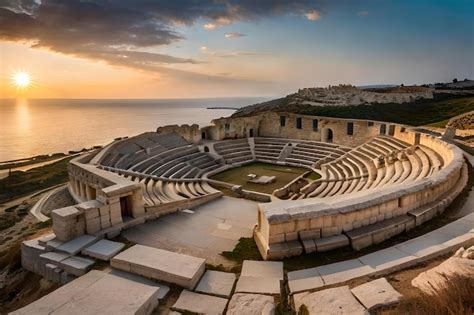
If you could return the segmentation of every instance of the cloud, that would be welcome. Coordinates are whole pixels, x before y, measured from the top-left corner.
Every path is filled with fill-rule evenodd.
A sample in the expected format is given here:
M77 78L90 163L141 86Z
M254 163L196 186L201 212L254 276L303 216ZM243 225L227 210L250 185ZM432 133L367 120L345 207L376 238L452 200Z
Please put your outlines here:
M243 37L247 35L237 32L230 32L225 34L225 38L231 38L229 39Z
M185 58L159 53L160 49L183 40L184 36L177 31L178 24L190 26L202 20L206 21L205 28L211 29L241 21L254 21L262 18L293 13L309 12L324 0L269 1L225 0L200 0L198 6L194 0L159 1L141 0L12 0L0 0L0 41L9 41L26 43L34 48L42 49L86 59L106 62L112 65L126 67L155 73L166 74L174 73L174 69L167 68L175 64L194 64L200 62L191 58ZM256 53L242 52L217 52L221 56L240 56ZM232 35L226 38L236 38Z
M358 14L359 16L364 17L369 15L369 11L363 10L364 11L359 11Z
M224 58L231 57L252 56L263 55L262 53L247 51L221 51L210 49L209 47L205 46L201 46L200 48L200 52L211 56Z
M217 26L217 25L213 23L206 23L208 24L204 24L203 27L204 29L208 30L212 30L218 27Z
M317 20L321 17L321 13L319 11L315 10L310 10L312 11L307 11L304 15L307 19L313 21Z

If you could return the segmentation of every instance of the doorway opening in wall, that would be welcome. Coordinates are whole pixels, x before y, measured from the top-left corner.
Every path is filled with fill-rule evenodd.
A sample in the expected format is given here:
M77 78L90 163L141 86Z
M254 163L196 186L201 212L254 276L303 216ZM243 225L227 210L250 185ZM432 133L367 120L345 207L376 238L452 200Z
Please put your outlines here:
M201 139L204 140L206 139L206 134L207 133L203 132L201 134Z
M249 129L249 137L254 137L254 135L253 128Z
M131 208L128 195L124 197L120 197L120 201L121 213L123 219L129 218L132 217Z
M327 131L326 142L331 143L333 142L333 131L331 129L327 129Z

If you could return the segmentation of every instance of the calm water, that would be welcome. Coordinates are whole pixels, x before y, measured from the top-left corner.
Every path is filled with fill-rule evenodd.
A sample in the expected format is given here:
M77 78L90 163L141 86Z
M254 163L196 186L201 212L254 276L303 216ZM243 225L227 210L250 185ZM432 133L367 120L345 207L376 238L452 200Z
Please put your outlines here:
M207 110L207 106L217 106L238 107L266 100L266 98L219 98L217 99L146 100L33 100L0 100L0 161L3 161L59 152L65 152L108 143L117 137L134 135L147 131L154 131L159 126L170 124L189 124L196 123L201 126L210 124L212 119L230 115L235 111L229 110Z

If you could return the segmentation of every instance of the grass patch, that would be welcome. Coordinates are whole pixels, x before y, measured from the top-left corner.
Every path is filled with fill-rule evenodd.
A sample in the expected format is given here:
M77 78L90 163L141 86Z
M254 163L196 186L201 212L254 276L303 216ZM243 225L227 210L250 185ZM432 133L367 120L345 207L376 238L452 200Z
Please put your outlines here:
M305 178L309 180L310 180L314 181L319 179L321 178L321 174L320 176L319 174L315 172L311 172L310 174L304 177Z
M407 314L430 315L437 315L448 314L455 315L474 314L474 278L467 276L459 276L459 275L447 279L446 285L439 290L433 296L422 292L416 296L402 298L399 305L394 309L380 312L380 314Z
M351 106L316 106L297 104L291 104L292 98L288 97L282 98L259 104L253 105L251 112L249 108L245 111L235 113L233 117L254 115L260 112L270 110L278 112L287 112L300 114L339 118L376 120L380 121L393 122L415 126L422 126L443 121L469 111L474 110L474 97L457 95L436 93L433 99L423 99L401 104L395 103L378 104L380 103Z
M9 177L0 180L0 203L44 189L63 183L68 182L68 177L67 166L72 157L50 164L23 172L17 171L13 172Z
M302 174L308 171L308 170L304 168L285 166L275 165L266 163L256 162L237 167L212 176L211 179L231 183L235 185L241 185L244 190L249 190L264 193L271 194L274 190L282 187ZM247 174L255 174L260 176L264 175L269 176L276 176L275 182L268 184L257 184L248 182Z
M450 119L446 119L441 121L433 123L432 123L426 126L432 127L439 128L445 128L447 123L448 123Z
M220 254L228 259L236 261L241 263L245 260L262 260L260 253L256 244L253 238L240 238L238 243L232 251L225 251Z

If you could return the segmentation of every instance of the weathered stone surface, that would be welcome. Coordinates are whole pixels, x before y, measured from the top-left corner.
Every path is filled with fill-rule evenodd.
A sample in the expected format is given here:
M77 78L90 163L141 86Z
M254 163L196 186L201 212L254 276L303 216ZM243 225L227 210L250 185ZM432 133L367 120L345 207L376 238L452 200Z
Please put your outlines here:
M223 314L227 303L227 299L191 292L187 290L183 290L175 304L172 307L173 310L180 311L191 312L199 314L210 314L214 315Z
M74 255L78 254L81 250L97 241L97 238L93 236L87 235L82 235L62 244L58 247L55 249L58 251L65 252L69 254Z
M94 264L94 260L82 257L73 256L65 259L60 262L59 265L60 267L70 274L77 276L79 276L83 275L91 269Z
M109 261L112 257L119 253L125 245L125 244L118 242L111 241L103 239L88 247L82 250L82 254L105 261Z
M428 294L434 294L439 289L445 285L449 278L456 275L474 278L474 245L468 249L461 248L451 257L437 266L424 272L420 273L417 277L412 280L411 284Z
M37 315L56 314L60 315L83 314L103 314L105 310L110 314L149 314L157 305L157 297L159 288L139 283L110 274L94 270L81 277L76 279L34 302L12 313L15 314L33 314Z
M239 315L243 314L250 315L273 315L275 312L275 305L274 298L270 296L266 295L254 294L247 294L237 293L232 296L227 309L227 315Z
M212 295L225 297L229 298L231 294L234 284L236 277L234 273L229 273L210 270L207 270L201 279L198 285L194 291Z
M324 281L325 285L329 285L337 283L341 283L346 281L352 279L364 276L376 271L369 266L363 264L359 261L355 259L352 260L344 261L323 266L317 267L318 272L322 277Z
M205 259L190 256L150 247L139 245L134 246L120 253L111 260L111 266L115 268L144 276L148 278L154 279L176 284L189 289L193 289L201 277L205 270Z
M379 278L381 279L374 280L351 289L351 291L358 300L370 311L380 307L392 305L398 303L402 296L400 293L395 290L385 278Z
M269 294L276 295L280 294L280 279L274 278L264 278L244 276L240 276L236 286L235 292L244 293L248 293Z
M349 245L349 240L346 235L341 234L341 235L326 237L314 240L318 252L323 252L342 247Z
M348 286L339 287L311 293L306 292L293 295L296 311L300 310L301 306L305 305L310 314L341 315L345 314L350 315L366 315L370 314L366 310L356 299L352 294Z
M245 276L263 278L274 278L278 279L283 280L283 263L281 262L259 261L255 261L245 260L242 267L241 276Z
M288 279L288 283L290 291L292 294L313 289L319 288L324 286L324 282L317 268L310 268L291 272L287 273Z
M283 262L255 261L251 261L245 260L242 269L236 288L236 292L245 293L275 294L280 294L280 281L283 280Z

